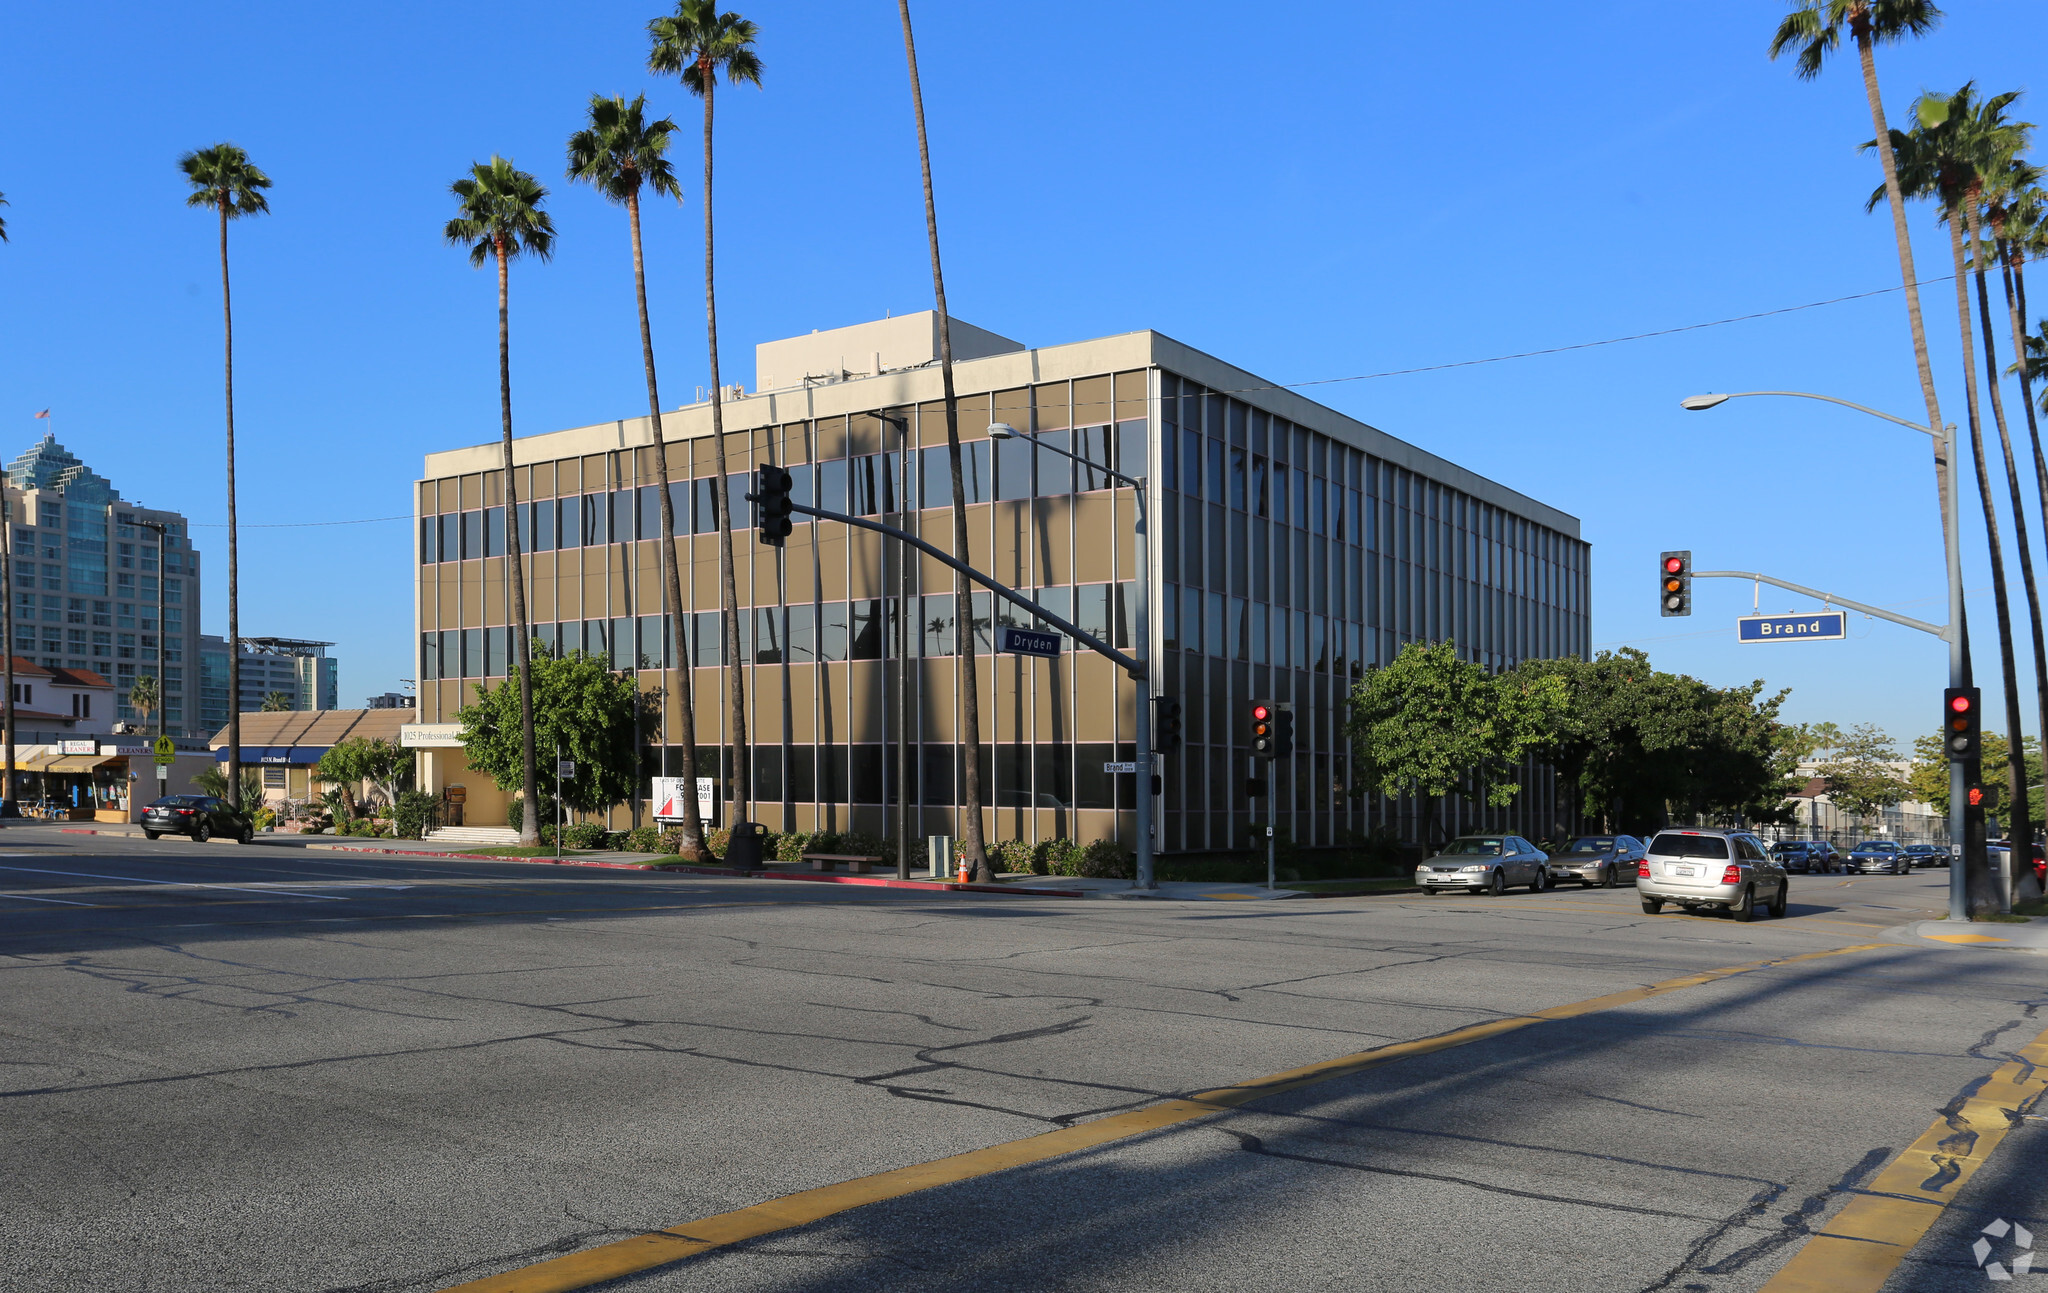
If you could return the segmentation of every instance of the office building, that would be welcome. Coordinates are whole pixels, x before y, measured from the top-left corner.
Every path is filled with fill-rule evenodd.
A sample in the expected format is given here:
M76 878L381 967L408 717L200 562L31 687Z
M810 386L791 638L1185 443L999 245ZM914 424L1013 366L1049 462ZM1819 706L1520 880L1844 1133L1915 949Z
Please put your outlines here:
M275 637L247 637L241 638L239 692L242 712L259 712L271 695L284 695L291 711L334 710L338 707L338 661L326 653L334 643ZM228 684L226 639L208 634L202 640L202 681L209 704L205 711L208 719L218 719L208 733L216 732L227 723L226 703Z
M1588 650L1588 552L1575 517L1151 330L1037 349L961 326L968 344L955 368L972 564L1127 651L1137 625L1134 530L1142 509L1151 516L1149 644L1157 691L1182 701L1186 745L1160 757L1159 846L1169 852L1243 848L1268 808L1246 800L1245 708L1255 696L1294 706L1296 751L1268 773L1281 829L1303 844L1335 844L1390 820L1412 833L1415 807L1353 792L1342 705L1349 684L1410 641L1455 638L1463 655L1491 667ZM956 608L952 572L862 529L802 518L781 550L734 534L757 818L776 828L881 828L895 764L897 632L906 630L914 771L908 786L921 833L959 833L959 678L970 661L979 681L989 837L1131 837L1136 776L1103 769L1133 756L1133 687L1111 662L1080 649L1050 660L994 653L995 630L1024 618L983 591ZM689 667L699 746L714 750L727 738L709 409L695 404L665 417L686 607L664 607L649 421L638 417L521 438L514 444L530 618L544 642L603 655L657 690L665 661ZM731 497L738 499L756 462L779 462L795 474L799 501L898 523L951 551L953 488L931 313L762 344L756 354L762 389L724 404ZM474 683L504 676L508 655L501 450L488 445L429 454L417 488L421 712L411 743L423 751L423 785L466 779L470 820L487 824L504 797L465 769L453 724ZM1535 835L1556 825L1548 770L1529 767L1529 793L1488 824ZM673 696L645 754L645 772L676 763ZM1143 498L1107 477L1110 469L1144 480ZM1009 442L988 437L995 421L1027 434ZM1082 465L1034 447L1033 439L1079 454ZM1448 824L1475 819L1453 804Z
M370 709L412 709L416 702L414 695L397 692L386 692L367 698L366 707Z
M14 603L14 654L50 669L98 674L113 685L114 719L141 722L127 701L137 677L155 674L162 649L161 705L163 722L172 735L199 735L202 731L188 672L198 655L201 562L184 515L124 500L111 482L90 469L49 435L7 465L5 491L13 524L8 526Z

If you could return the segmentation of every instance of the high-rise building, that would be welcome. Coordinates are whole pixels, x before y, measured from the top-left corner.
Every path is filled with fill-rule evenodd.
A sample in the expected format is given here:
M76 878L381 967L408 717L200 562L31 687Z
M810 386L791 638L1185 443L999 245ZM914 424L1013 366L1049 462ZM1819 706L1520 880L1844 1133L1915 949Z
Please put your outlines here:
M1343 728L1348 687L1410 641L1454 639L1462 656L1494 669L1589 649L1589 550L1572 515L1150 330L1036 350L964 324L956 381L970 562L1126 652L1144 625L1155 693L1179 700L1185 744L1159 755L1158 844L1166 852L1244 848L1269 818L1301 845L1332 844L1386 823L1414 833L1419 806L1359 793ZM1134 686L1113 663L1083 649L1044 659L996 652L998 630L1031 620L983 590L956 606L953 572L869 531L801 516L784 547L757 544L744 497L757 462L789 469L799 502L894 523L952 551L954 489L932 314L922 314L758 346L759 390L723 405L756 818L775 829L879 829L894 798L899 706L907 706L916 833L959 835L961 676L973 668L980 698L985 828L994 839L1131 837L1139 777L1111 769L1133 759ZM658 497L645 418L524 437L513 446L529 616L539 639L557 651L585 650L661 689L664 664L687 668L703 775L730 776L726 659L720 629L715 453L703 404L664 416L685 606L667 607L658 557ZM465 764L452 723L474 687L508 672L504 488L498 446L430 453L417 488L420 722L407 731L429 790L463 783L469 822L488 825L506 797ZM1262 771L1272 797L1251 802L1245 712L1254 697L1292 706L1294 751ZM1560 828L1551 773L1532 764L1514 808L1484 814L1485 828L1536 835ZM642 773L681 772L674 696L647 738ZM1138 617L1135 529L1148 517L1150 606ZM1483 820L1473 805L1450 804L1437 820L1451 830ZM1014 426L1015 439L990 438L991 423Z
M51 669L90 670L114 684L117 719L141 721L127 702L137 678L156 675L162 651L161 705L164 724L172 735L203 734L189 670L198 657L201 562L183 514L126 501L107 479L98 475L49 435L7 465L5 491L11 518L7 536L13 564L14 654Z
M338 661L326 653L334 643L275 637L243 637L240 652L240 708L244 713L260 711L270 696L281 693L292 711L332 710L338 707ZM209 703L206 716L219 719L207 735L216 733L227 724L227 644L223 637L207 635L201 640L202 680Z
M370 709L410 709L415 707L416 700L412 694L396 692L387 692L367 698L366 707Z

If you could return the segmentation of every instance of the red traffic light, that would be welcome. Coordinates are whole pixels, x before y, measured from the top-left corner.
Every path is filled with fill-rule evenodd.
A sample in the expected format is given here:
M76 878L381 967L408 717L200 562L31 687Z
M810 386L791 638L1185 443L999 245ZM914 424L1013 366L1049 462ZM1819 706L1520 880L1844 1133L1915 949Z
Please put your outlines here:
M1682 558L1672 556L1664 559L1664 568L1667 573L1675 574L1681 572L1685 566Z
M1956 695L1950 701L1950 709L1959 714L1967 712L1971 707L1971 699L1965 695Z
M1263 721L1270 717L1270 711L1268 707L1264 705L1254 705L1252 712L1253 718L1258 721Z

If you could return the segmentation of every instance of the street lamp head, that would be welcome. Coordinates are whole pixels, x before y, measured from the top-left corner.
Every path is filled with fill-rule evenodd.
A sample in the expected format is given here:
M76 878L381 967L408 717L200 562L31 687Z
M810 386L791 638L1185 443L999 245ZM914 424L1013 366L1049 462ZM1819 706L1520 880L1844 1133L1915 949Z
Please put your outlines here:
M1702 411L1716 407L1731 397L1725 394L1707 394L1687 397L1681 400L1681 407L1690 411Z
M988 427L988 434L991 439L1000 440L1010 440L1019 434L1012 425L1001 422L995 422Z

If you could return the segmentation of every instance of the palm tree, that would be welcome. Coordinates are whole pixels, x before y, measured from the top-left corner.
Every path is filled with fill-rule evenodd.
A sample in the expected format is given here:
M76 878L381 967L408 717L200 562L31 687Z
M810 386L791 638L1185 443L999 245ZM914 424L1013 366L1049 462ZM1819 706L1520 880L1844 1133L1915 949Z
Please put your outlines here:
M1818 78L1829 56L1838 50L1845 26L1856 48L1879 155L1901 271L1912 345L1931 432L1940 511L1945 531L1958 522L1949 513L1945 438L1917 288L1918 283L1901 185L1881 98L1874 60L1874 47L1924 35L1940 22L1941 10L1929 0L1790 0L1791 8L1778 25L1768 51L1772 61L1796 48L1795 73L1802 81Z
M1890 131L1890 145L1897 159L1897 179L1906 195L1936 198L1950 235L1971 447L1986 528L1997 622L2008 731L2022 731L2009 599L1998 520L1985 455L1977 386L1974 329L1970 315L1969 292L1963 233L1982 182L1979 174L1981 107L1968 84L1951 97L1923 95L1914 103L1918 125L1910 132ZM2024 844L2032 838L2026 796L2029 782L2022 749L2017 741L2010 743L2007 766L2011 784L2013 837ZM2018 492L2007 438L2006 460L2015 498ZM1873 191L1866 208L1875 208L1881 193ZM1981 888L1981 877L1972 877L1972 889ZM2023 563L2030 561L2022 539ZM1972 908L1982 905L1973 892Z
M4 669L0 669L0 688L4 688L4 699L0 699L0 740L4 740L4 767L0 767L0 816L15 816L16 739L14 648L14 596L11 583L13 566L12 539L12 500L5 495L4 485L0 485L0 563L4 563L4 570L0 570L0 599L4 599L4 608L0 608L0 635L4 635ZM0 242L8 241L5 219L0 217ZM0 206L9 205L4 195L0 193Z
M269 212L262 190L272 187L270 178L251 163L245 151L232 143L224 142L185 154L177 163L192 187L187 206L215 208L218 216L223 309L226 446L228 643L239 644L238 533L233 378L233 338L228 246L229 221ZM235 808L241 808L239 649L227 651L229 709L227 796Z
M628 102L621 97L592 96L589 107L589 125L568 140L568 178L591 184L604 197L625 206L628 215L637 306L659 494L662 579L671 622L680 626L687 604L682 600L673 503L647 302L640 214L641 186L681 201L682 195L666 153L676 124L667 117L650 123L644 120L645 95ZM681 659L682 637L670 631L666 649L677 653L676 671L682 681L668 690L678 698L681 742L692 788L697 765L691 661ZM685 794L681 856L700 862L709 860L694 792ZM667 741L663 741L662 772L668 776Z
M444 238L450 245L468 245L470 263L476 268L493 259L497 270L501 429L507 574L521 711L522 765L525 805L538 803L530 658L531 636L525 596L513 446L513 430L509 367L509 262L526 252L543 261L551 257L554 241L553 221L540 207L547 193L531 174L517 170L510 160L494 155L488 163L473 164L470 175L454 182L450 190L460 201L459 214L444 226ZM520 841L527 846L538 843L537 814L526 812L521 815Z
M128 703L131 709L140 715L145 725L159 706L160 696L157 679L152 675L139 676L128 691Z
M953 550L965 561L969 552L962 459L950 340L950 322L944 285L927 133L908 0L899 0L899 14L904 37L921 167L927 234L939 330L940 364L952 484ZM964 762L964 819L963 850L973 883L993 883L994 874L987 860L982 817L982 787L980 777L980 722L977 671L975 665L971 589L965 574L955 571L956 620L965 627L958 647L964 662L957 671L962 699Z
M731 661L730 711L733 749L735 821L750 818L752 793L736 590L728 466L722 420L722 397L716 319L713 199L713 132L715 87L721 72L729 83L748 82L760 87L762 64L752 46L758 35L757 25L734 12L719 13L713 0L680 0L674 15L653 20L648 26L652 42L648 65L655 72L677 75L686 87L701 98L703 106L703 169L704 270L710 387L711 430L718 481L712 492L717 516L727 658Z

